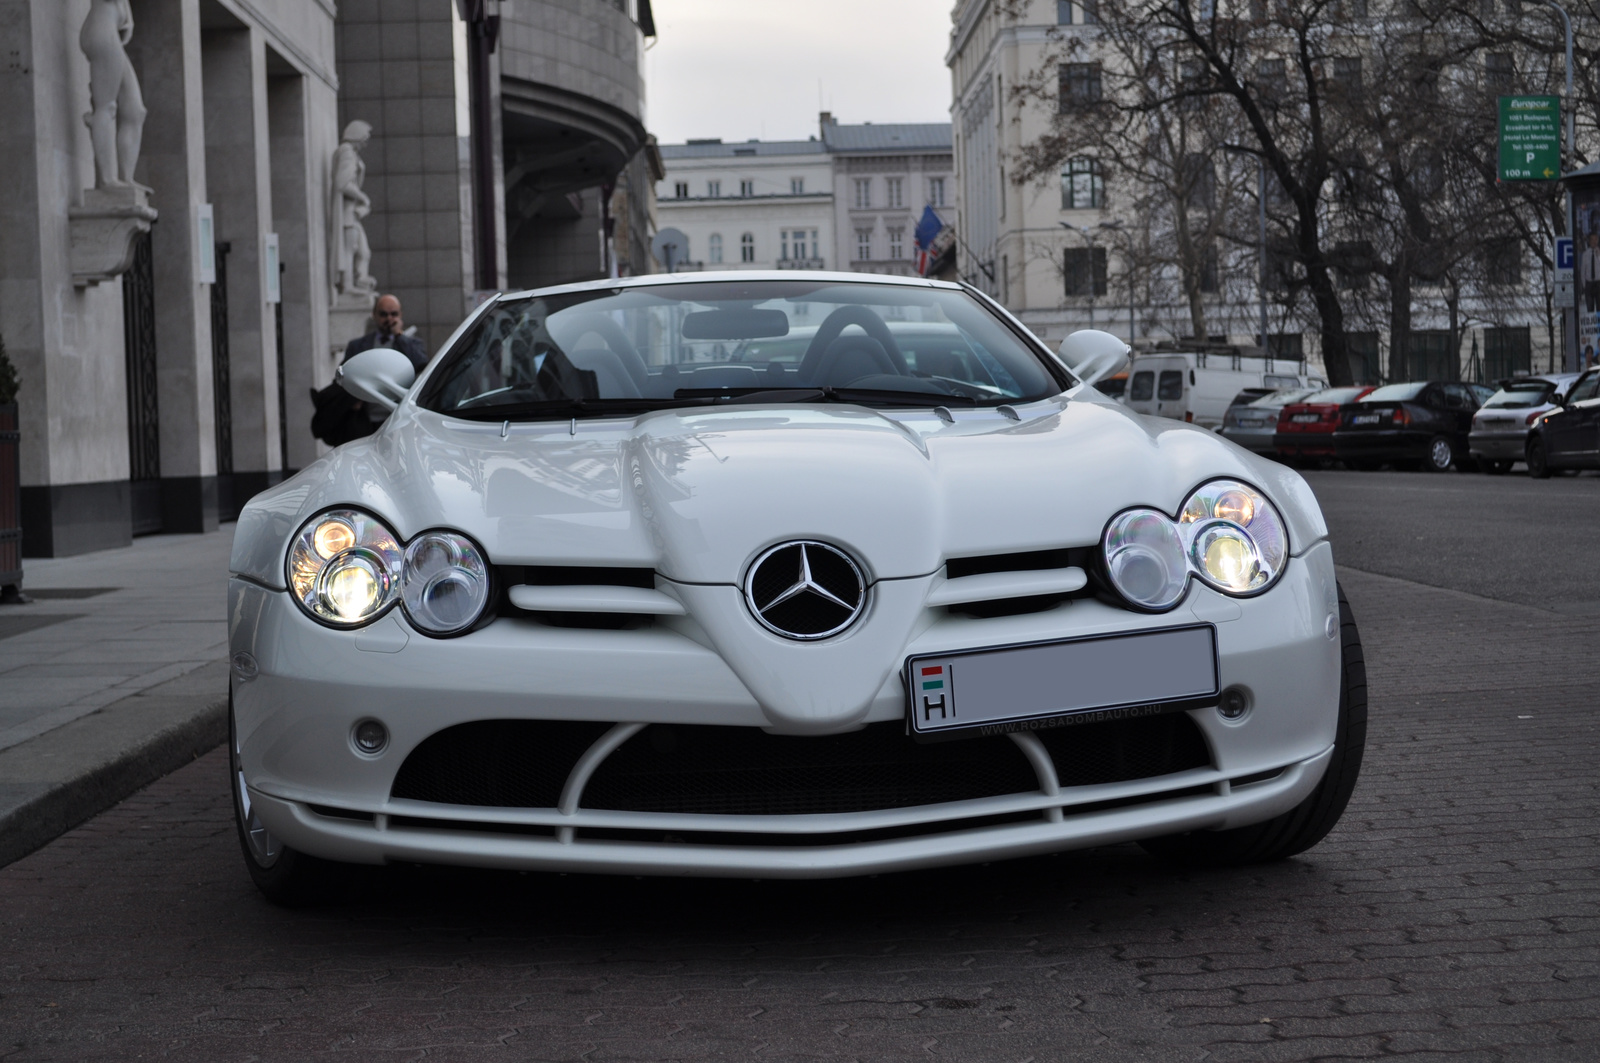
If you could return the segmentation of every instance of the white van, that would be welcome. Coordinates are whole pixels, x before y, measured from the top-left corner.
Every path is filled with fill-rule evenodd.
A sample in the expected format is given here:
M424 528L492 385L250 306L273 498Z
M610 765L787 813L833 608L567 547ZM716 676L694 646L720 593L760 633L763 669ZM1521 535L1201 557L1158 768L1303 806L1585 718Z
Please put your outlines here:
M1240 352L1239 348L1221 347L1203 351L1160 351L1136 354L1131 361L1124 403L1136 412L1187 421L1216 430L1221 427L1225 412L1236 395L1248 388L1268 390L1326 385L1322 378L1299 372L1300 364L1292 360Z

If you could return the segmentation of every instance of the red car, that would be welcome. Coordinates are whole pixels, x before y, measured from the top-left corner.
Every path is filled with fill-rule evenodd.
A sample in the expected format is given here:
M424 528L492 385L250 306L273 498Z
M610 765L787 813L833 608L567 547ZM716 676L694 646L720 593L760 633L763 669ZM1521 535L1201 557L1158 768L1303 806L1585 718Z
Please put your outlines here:
M1335 453L1332 434L1339 425L1341 406L1358 400L1373 390L1375 384L1326 389L1300 402L1287 405L1280 411L1273 439L1274 449L1279 459L1292 465L1302 461L1317 462L1334 459Z

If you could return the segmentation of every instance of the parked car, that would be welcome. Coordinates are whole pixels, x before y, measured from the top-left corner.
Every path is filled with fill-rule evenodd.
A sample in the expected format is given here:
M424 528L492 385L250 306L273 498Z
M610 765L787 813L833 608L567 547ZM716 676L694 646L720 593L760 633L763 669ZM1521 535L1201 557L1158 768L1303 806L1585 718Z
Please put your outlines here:
M1580 374L1552 374L1519 378L1507 382L1475 413L1469 437L1469 449L1479 468L1489 473L1498 474L1508 471L1516 460L1524 460L1530 430L1544 414L1560 408L1561 399Z
M1421 468L1439 472L1468 462L1468 440L1474 412L1494 392L1485 386L1453 382L1423 382L1396 383L1379 387L1341 409L1340 422L1333 434L1335 455L1352 469L1373 469L1388 461L1399 468Z
M1301 400L1287 404L1280 410L1273 434L1273 449L1279 459L1293 465L1331 460L1335 457L1333 434L1339 425L1341 407L1356 401L1375 389L1371 384L1321 390Z
M1358 773L1366 718L1360 646L1315 498L1300 476L1188 425L1135 415L1090 386L1126 363L1128 345L1105 332L1079 331L1054 354L999 305L962 285L872 275L751 271L613 279L496 296L472 313L420 375L400 352L375 348L340 366L342 386L390 413L376 434L341 446L243 507L229 565L231 784L243 859L260 890L281 901L314 898L336 863L426 862L551 871L823 878L919 868L1134 841L1176 862L1243 864L1285 857L1315 844L1340 818ZM948 328L943 350L985 357L911 370L886 317ZM737 342L786 335L797 318L822 319L797 363L729 361Z
M1525 445L1525 458L1529 475L1535 478L1546 478L1555 470L1600 468L1600 369L1591 369L1579 376L1567 391L1559 407L1538 417L1530 429Z
M1156 352L1138 355L1132 360L1126 404L1136 412L1180 420L1215 429L1221 428L1225 412L1242 389L1259 388L1265 391L1311 386L1326 386L1322 379L1279 368L1285 361L1241 354L1237 348L1190 352Z
M1270 391L1263 395L1248 389L1237 396L1225 414L1221 431L1224 437L1254 452L1268 456L1274 456L1274 433L1279 417L1279 412L1285 405L1302 400L1320 390L1319 388L1292 388Z

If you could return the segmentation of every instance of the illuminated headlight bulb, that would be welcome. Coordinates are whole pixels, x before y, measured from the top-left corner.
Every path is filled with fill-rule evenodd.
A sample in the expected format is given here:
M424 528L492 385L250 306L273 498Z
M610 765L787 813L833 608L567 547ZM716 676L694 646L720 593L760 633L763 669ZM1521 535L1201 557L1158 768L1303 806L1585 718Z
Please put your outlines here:
M330 560L356 543L356 533L350 525L338 520L329 520L315 527L313 535L313 545L318 556L324 560Z
M1213 514L1216 518L1231 521L1243 527L1248 527L1254 517L1255 507L1252 498L1241 490L1229 490L1221 493L1213 504Z
M1237 593L1250 590L1264 579L1258 552L1253 541L1237 527L1229 523L1220 521L1202 531L1195 537L1191 557L1206 580L1219 588Z
M371 551L355 548L340 554L323 571L319 579L318 595L323 605L337 619L346 623L355 623L374 613L388 593L389 576L381 558Z

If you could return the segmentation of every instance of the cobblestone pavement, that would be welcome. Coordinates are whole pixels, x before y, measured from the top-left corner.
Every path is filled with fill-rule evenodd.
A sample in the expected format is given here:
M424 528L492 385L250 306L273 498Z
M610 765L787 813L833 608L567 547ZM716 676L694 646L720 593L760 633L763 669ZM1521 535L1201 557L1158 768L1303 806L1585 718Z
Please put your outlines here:
M253 893L236 849L219 750L0 873L0 1058L7 1060L715 1060L1322 1060L1402 1056L1410 1060L1520 1061L1600 1059L1600 932L1597 668L1584 650L1600 633L1600 622L1346 568L1341 574L1367 643L1373 714L1366 770L1341 828L1306 856L1282 864L1237 871L1175 873L1130 846L974 868L818 883L606 879L438 870L389 870L361 901L308 913L274 909Z

